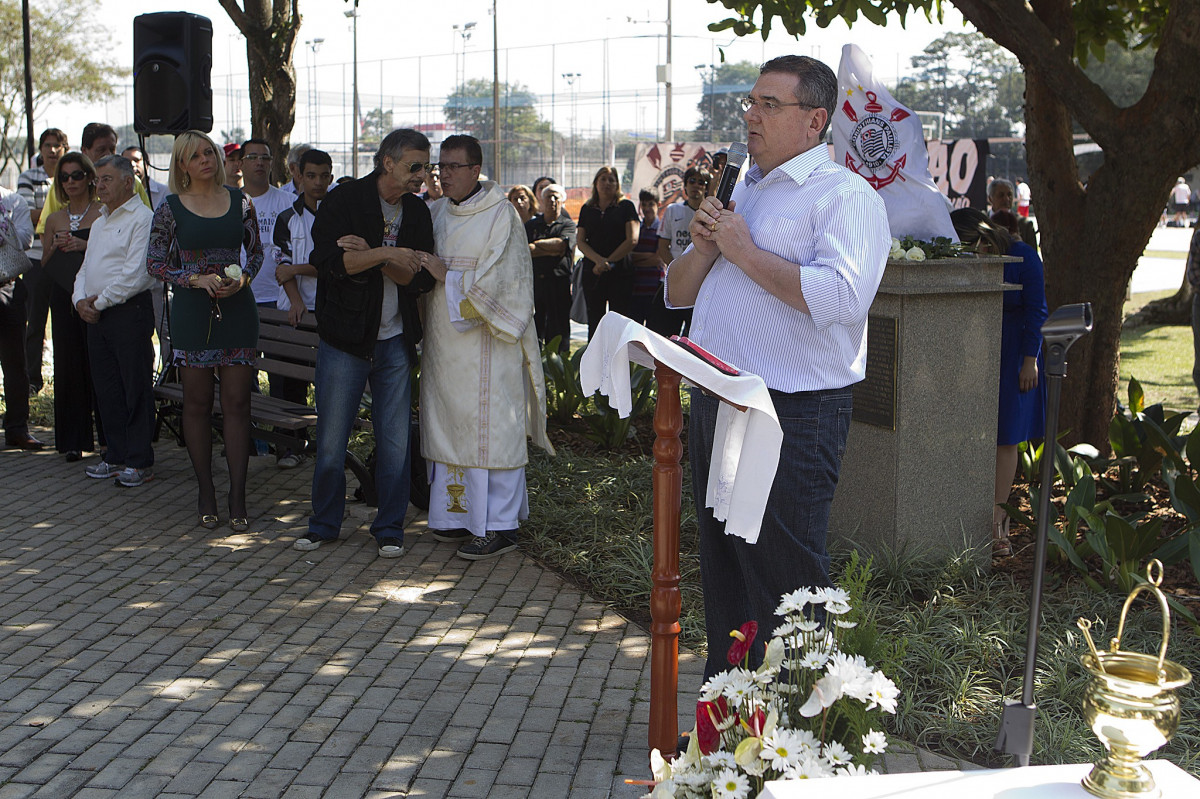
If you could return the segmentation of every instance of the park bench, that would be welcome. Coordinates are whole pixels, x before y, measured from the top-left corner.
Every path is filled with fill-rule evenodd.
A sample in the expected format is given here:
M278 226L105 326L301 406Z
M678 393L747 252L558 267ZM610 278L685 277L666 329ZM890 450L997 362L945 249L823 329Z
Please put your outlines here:
M286 311L259 308L259 371L313 383L319 342L314 320L310 314L295 328L288 322ZM255 424L254 437L285 448L295 448L298 439L286 434L315 427L318 415L313 407L286 401L256 392L251 394L250 420ZM156 382L155 395L158 405L155 435L156 441L164 426L183 445L181 420L183 391L176 369L164 366ZM347 450L344 464L358 480L363 501L372 506L377 505L377 494L372 474L365 463L351 451ZM222 431L218 381L214 394L212 424L213 430ZM371 430L371 421L360 417L356 422L356 429ZM308 454L315 448L306 436L302 452Z

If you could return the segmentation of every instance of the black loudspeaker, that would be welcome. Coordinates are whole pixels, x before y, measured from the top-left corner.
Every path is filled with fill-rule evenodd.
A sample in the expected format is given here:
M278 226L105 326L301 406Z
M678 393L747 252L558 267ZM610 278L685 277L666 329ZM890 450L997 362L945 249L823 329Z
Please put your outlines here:
M213 124L211 75L213 27L209 18L186 12L163 12L138 15L133 22L134 72L134 130L140 134L177 134L192 129L211 132Z

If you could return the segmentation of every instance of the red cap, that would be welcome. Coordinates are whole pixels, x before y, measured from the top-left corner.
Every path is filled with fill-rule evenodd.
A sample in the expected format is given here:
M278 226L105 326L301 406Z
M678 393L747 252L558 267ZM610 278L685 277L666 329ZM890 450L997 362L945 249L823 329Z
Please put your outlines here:
M240 145L236 143L227 143L223 146L224 156L229 157L232 153L240 151Z

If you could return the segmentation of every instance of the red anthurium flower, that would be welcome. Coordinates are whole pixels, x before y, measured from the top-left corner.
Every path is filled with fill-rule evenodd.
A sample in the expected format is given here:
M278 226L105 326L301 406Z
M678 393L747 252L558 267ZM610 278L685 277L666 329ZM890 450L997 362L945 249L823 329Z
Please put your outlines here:
M752 645L758 629L758 624L754 621L748 621L742 625L740 629L730 632L730 636L735 639L728 649L727 659L730 664L736 666L744 660Z
M715 703L701 701L697 703L696 718L696 727L698 744L702 754L710 754L718 749L720 745L720 733L714 720L721 711Z
M747 722L753 736L761 738L765 727L766 715L765 711L759 708L750 716Z

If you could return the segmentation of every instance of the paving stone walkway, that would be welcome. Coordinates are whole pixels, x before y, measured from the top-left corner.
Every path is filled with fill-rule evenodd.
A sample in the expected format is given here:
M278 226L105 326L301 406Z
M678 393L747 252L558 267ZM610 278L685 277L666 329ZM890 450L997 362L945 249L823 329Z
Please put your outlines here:
M623 781L648 777L649 635L520 553L473 564L454 557L454 545L435 542L415 512L402 559L379 559L368 531L372 509L351 503L341 542L308 553L293 551L290 543L305 530L312 466L280 472L271 457L250 460L250 531L206 530L196 524L192 475L185 451L166 441L157 444L156 480L134 490L83 477L83 463L67 464L59 454L0 450L0 484L5 494L0 530L0 799L27 797L287 797L505 797L632 799L644 791ZM703 663L685 651L680 661L681 728L687 729ZM884 765L891 771L958 767L949 761L900 746ZM217 458L218 487L226 477Z

